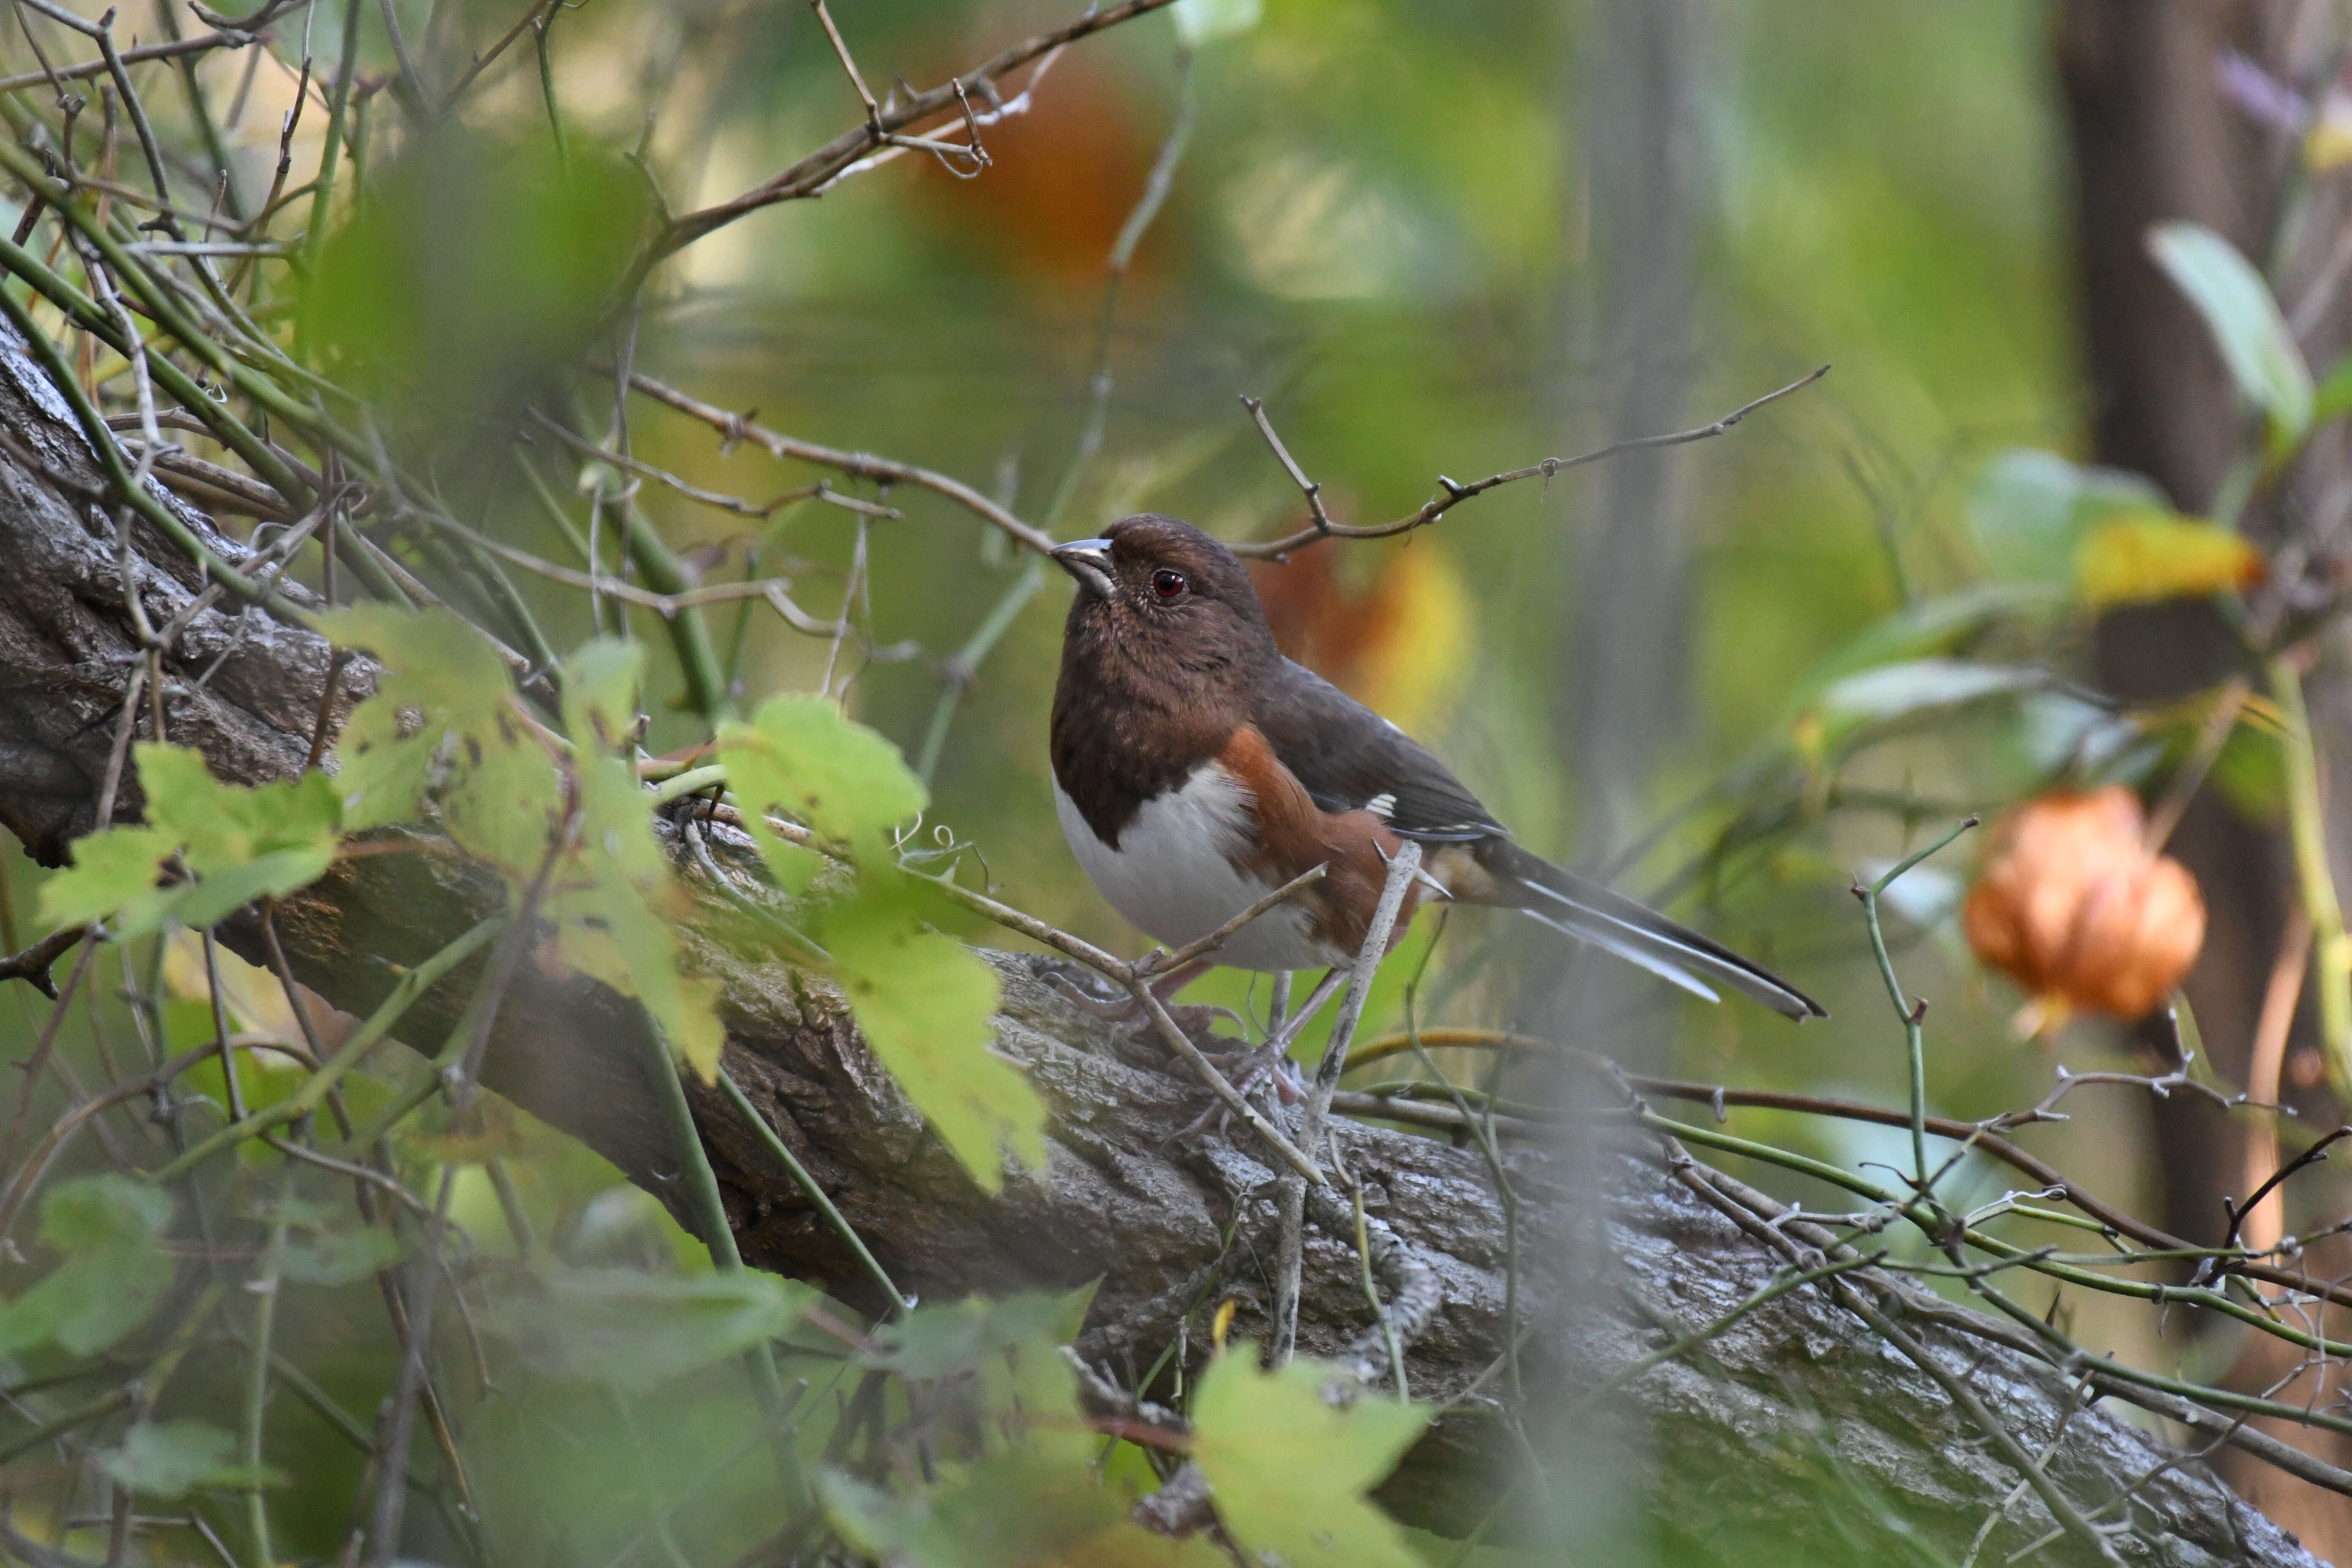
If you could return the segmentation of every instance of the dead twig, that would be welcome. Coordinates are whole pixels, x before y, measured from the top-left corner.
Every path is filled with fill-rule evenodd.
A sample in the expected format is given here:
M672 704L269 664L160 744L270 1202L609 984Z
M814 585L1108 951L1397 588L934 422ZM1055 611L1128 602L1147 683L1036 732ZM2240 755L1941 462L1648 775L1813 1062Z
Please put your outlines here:
M1320 500L1320 484L1308 480L1274 431L1259 399L1242 398L1286 471L1306 494L1314 521L1308 527L1277 540L1235 545L1235 552L1247 558L1281 560L1290 552L1328 537L1373 539L1393 536L1432 524L1458 503L1496 488L1539 476L1548 480L1558 473L1632 451L1686 444L1724 434L1757 410L1801 390L1825 376L1831 367L1825 363L1805 376L1752 400L1706 426L1675 433L1625 439L1572 458L1545 459L1532 466L1499 472L1465 485L1440 475L1438 481L1443 492L1409 515L1388 523L1361 526L1341 524L1330 520Z

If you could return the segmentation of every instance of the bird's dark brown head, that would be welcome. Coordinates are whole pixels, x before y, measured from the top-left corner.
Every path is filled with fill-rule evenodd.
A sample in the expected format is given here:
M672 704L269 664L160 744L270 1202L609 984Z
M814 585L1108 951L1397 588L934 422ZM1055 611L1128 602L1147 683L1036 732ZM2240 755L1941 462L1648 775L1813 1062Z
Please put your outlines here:
M1053 556L1079 584L1066 623L1054 719L1055 761L1066 784L1087 756L1167 752L1165 761L1177 778L1201 755L1213 752L1248 712L1261 683L1281 659L1247 572L1229 549L1199 529L1164 514L1138 514L1111 524L1099 537L1057 547Z
M1074 642L1107 656L1146 657L1176 678L1227 668L1261 667L1276 657L1274 640L1254 586L1242 563L1225 545L1192 525L1162 514L1132 514L1110 525L1100 537L1058 546L1053 556L1080 584L1066 628L1066 647Z

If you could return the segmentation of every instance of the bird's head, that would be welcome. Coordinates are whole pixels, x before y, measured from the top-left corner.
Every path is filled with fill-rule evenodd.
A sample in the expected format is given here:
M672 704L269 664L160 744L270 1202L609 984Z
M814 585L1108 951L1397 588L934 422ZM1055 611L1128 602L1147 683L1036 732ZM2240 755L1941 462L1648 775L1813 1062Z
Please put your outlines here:
M1100 537L1060 544L1051 554L1080 584L1067 630L1118 644L1153 647L1172 654L1178 662L1253 662L1271 655L1274 642L1254 586L1241 562L1225 545L1192 525L1162 514L1132 514L1110 525Z

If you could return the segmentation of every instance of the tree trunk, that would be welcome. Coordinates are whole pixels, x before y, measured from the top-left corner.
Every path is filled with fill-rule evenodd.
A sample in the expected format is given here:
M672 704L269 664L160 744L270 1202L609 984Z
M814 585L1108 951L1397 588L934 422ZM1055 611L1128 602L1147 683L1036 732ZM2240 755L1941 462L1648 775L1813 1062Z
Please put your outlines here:
M2148 229L2164 220L2192 219L2227 237L2260 266L2284 248L2281 291L2290 307L2342 229L2341 198L2322 191L2301 227L2319 246L2273 246L2283 143L2226 100L2221 69L2232 50L2291 80L2288 47L2278 36L2296 6L2200 0L2071 0L2061 15L2058 48L2074 157L2076 237L2095 452L2101 462L2150 475L2184 512L2206 510L2247 437L2246 417L2205 326L2147 251ZM2207 790L2188 811L2168 847L2197 877L2210 911L2206 949L2184 985L2211 1065L2234 1083L2247 1081L2250 1049L2294 893L2293 861L2283 830L2253 826ZM2128 704L2157 704L2215 687L2236 673L2263 683L2236 635L2205 601L2111 612L2099 625L2095 658L2102 685ZM2175 1097L2155 1106L2168 1230L2207 1246L2220 1243L2228 1222L2219 1194L2244 1195L2252 1186L2243 1123L2204 1099ZM2231 1479L2333 1561L2352 1561L2352 1510L2265 1467L2228 1459ZM2258 1335L2230 1380L2242 1389L2270 1387L2297 1364L2290 1348ZM2323 490L2344 473L2340 449L2322 449L2305 464L2298 489ZM2352 1458L2352 1441L2304 1430L2292 1439L2339 1465ZM2330 1400L2341 1383L2323 1369L2279 1397ZM2244 521L2248 532L2274 543L2281 509L2259 506ZM2313 711L2341 710L2342 683L2314 683ZM2336 1118L2324 1095L2303 1094L2305 1111L2323 1126ZM2343 341L2341 310L2314 324L2321 340ZM2298 1050L2314 1043L2307 1007L2293 1037ZM2321 1271L2339 1271L2332 1251Z
M1025 1070L1053 1108L1050 1162L992 1199L979 1193L898 1094L824 983L718 938L727 923L716 900L694 952L723 983L728 1067L903 1287L928 1297L1101 1281L1078 1350L1118 1379L1150 1361L1207 1287L1241 1302L1235 1332L1264 1338L1276 1170L1247 1142L1175 1137L1208 1103L1191 1079L1073 1009L1043 982L1046 960L995 954L1005 989L998 1047ZM1745 1317L1696 1355L1645 1371L1607 1399L1643 1421L1657 1459L1649 1510L1690 1561L1744 1561L1772 1542L1854 1563L1902 1552L1918 1532L1960 1541L2011 1498L1995 1546L2012 1551L2045 1531L2051 1518L1937 1381L1891 1350L1852 1306L1903 1318L1924 1354L1974 1389L2000 1426L2034 1454L2051 1443L2050 1476L2086 1514L2122 1494L2161 1563L2311 1563L2291 1539L2188 1460L2173 1464L2142 1430L2095 1408L2069 1414L2077 1370L2052 1366L2023 1334L1862 1269L1847 1306L1802 1288ZM97 492L96 468L37 366L1 336L0 555L0 816L37 857L53 864L93 821L127 678L141 656L125 608L112 525L75 494ZM1506 1286L1503 1217L1482 1158L1434 1138L1345 1122L1337 1131L1381 1243L1386 1295L1419 1290L1433 1308L1406 1356L1414 1394L1454 1405L1381 1493L1403 1519L1466 1532L1496 1500L1504 1446L1492 1394ZM1622 1289L1562 1318L1557 1226L1576 1209L1542 1152L1515 1157L1528 1213L1518 1258L1533 1399L1555 1411L1605 1377L1740 1302L1785 1261L1752 1234L1769 1203L1673 1163L1626 1123L1625 1150L1601 1162ZM687 1218L638 1047L645 1026L634 1005L592 980L524 966L501 1011L484 1071L488 1086L584 1141ZM422 832L401 852L348 859L280 910L279 928L299 976L342 1009L369 1011L395 976L500 902L498 884ZM201 748L217 775L245 784L292 775L309 754L330 649L310 633L215 606L164 658L169 738ZM871 1300L844 1246L725 1104L698 1086L690 1097L744 1256L756 1265L814 1280L851 1302ZM1313 1354L1360 1352L1370 1320L1344 1202L1326 1205L1307 1250L1299 1341ZM198 579L142 528L130 541L151 623L186 607ZM473 978L461 973L427 996L403 1026L418 1039L447 1030ZM347 670L338 714L373 685L364 660ZM2044 1560L2096 1560L2069 1538ZM251 952L253 931L223 933Z

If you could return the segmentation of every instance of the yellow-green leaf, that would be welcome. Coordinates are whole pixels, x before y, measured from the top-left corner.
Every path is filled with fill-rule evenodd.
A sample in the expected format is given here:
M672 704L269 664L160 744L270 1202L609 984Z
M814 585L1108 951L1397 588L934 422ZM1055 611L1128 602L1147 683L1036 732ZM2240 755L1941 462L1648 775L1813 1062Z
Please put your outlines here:
M611 752L635 732L637 689L643 659L642 646L614 638L599 637L576 650L564 661L562 710L567 735L581 752Z
M648 793L640 787L629 764L615 757L583 753L577 772L582 823L581 854L594 885L584 912L578 898L565 902L561 918L595 921L624 963L623 971L599 970L597 977L637 997L662 1028L671 1047L706 1083L715 1078L725 1036L715 1012L716 982L679 973L676 921L688 903L652 834Z
M2261 582L2267 570L2263 556L2248 541L2232 531L2183 518L2147 514L2112 519L2085 536L2076 553L2076 577L2083 597L2094 608L2247 589Z
M458 772L440 794L443 818L452 838L470 854L498 868L514 886L530 882L546 858L552 837L560 828L564 806L561 776L551 754L509 714L501 711L476 732L465 737Z
M571 889L549 906L559 923L559 947L568 963L641 1001L672 1047L706 1082L714 1079L725 1036L715 1014L716 983L679 973L677 922L690 906L652 831L650 795L638 784L632 764L613 752L635 730L642 651L635 645L602 637L586 644L565 661L562 679L564 723L572 743L581 828L578 856L588 874L588 887Z
M1428 1423L1426 1409L1369 1396L1342 1408L1325 1402L1321 1391L1336 1371L1324 1363L1301 1359L1271 1374L1259 1372L1252 1349L1243 1345L1213 1362L1193 1398L1194 1459L1211 1483L1219 1517L1252 1563L1270 1554L1292 1568L1420 1568L1400 1528L1367 1500L1365 1494L1389 1473Z
M122 925L141 931L159 926L169 891L156 889L160 863L178 847L170 835L152 827L123 826L88 835L71 844L72 865L44 881L39 890L40 917L53 929L83 925L121 913Z
M893 865L889 829L925 808L927 795L895 747L878 732L847 719L830 700L789 693L763 702L750 723L722 724L719 737L719 760L727 766L729 782L780 883L793 890L803 885L814 868L804 854L776 838L761 819L765 811L775 808L804 823L823 837L845 846L864 868Z
M999 999L997 977L983 961L954 939L922 928L899 899L870 896L828 910L820 939L833 958L835 973L867 1043L931 1126L984 1190L1001 1188L1003 1152L1008 1150L1033 1171L1044 1168L1046 1110L1021 1072L993 1054L992 1018Z
M315 880L331 862L338 839L340 808L334 784L318 773L250 788L224 784L212 777L200 753L184 747L142 742L133 753L150 821L144 827L116 827L77 842L74 868L44 885L43 915L59 927L114 916L117 937L144 935L170 919L193 927L208 925L260 896L281 897ZM156 887L163 861L177 853L188 876L168 889Z
M376 695L355 708L335 747L341 766L336 784L343 801L344 826L351 831L410 819L415 815L436 763L450 734L478 733L506 703L511 689L504 664L471 628L440 612L410 612L382 605L359 605L320 614L320 629L339 646L366 649L383 665Z

